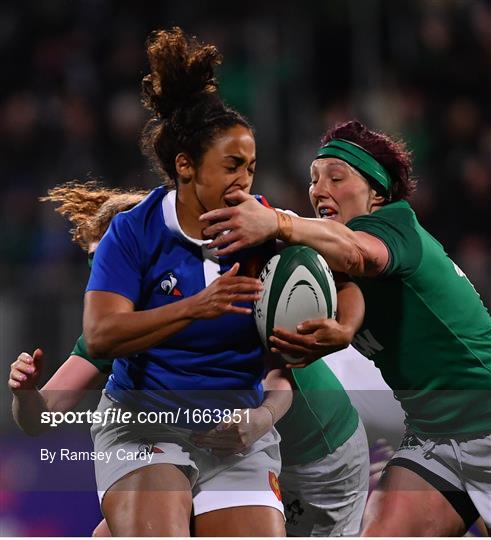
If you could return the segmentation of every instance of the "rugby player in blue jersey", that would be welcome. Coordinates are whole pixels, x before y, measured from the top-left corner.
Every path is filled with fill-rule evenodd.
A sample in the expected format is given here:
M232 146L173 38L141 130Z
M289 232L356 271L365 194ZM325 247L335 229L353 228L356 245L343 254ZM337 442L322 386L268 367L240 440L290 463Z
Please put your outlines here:
M343 391L326 366L318 364L318 368L304 381L295 380L298 395L306 396L312 393L310 379L316 380L329 403L311 403L306 407L294 402L289 420L278 428L282 437L281 449L283 464L296 463L294 475L290 474L290 482L285 481L285 468L280 479L284 499L288 507L287 529L293 534L332 535L357 532L366 494L363 476L367 469L367 447L359 440L364 437L362 426L356 428L358 421L357 416ZM33 435L49 429L49 425L40 423L41 414L46 411L67 412L76 405L88 389L102 388L112 370L113 360L91 358L82 335L78 340L70 356L50 379L39 391L36 387L42 368L42 352L38 350L34 354L22 353L12 365L9 384L14 394L12 409L15 420L21 429ZM110 189L96 183L69 183L52 188L42 200L59 203L56 212L67 217L72 225L72 238L83 250L88 252L90 264L96 248L114 216L131 208L148 196L148 191ZM224 456L244 452L282 417L289 404L287 392L274 390L285 385L276 369L268 373L264 384L267 391L261 406L249 410L242 422L230 423L221 431L219 425L212 431L211 446L215 454ZM325 486L318 495L315 507L310 510L310 503L302 501L302 507L294 516L295 504L300 504L298 492L302 482L307 486ZM327 455L329 466L316 462L316 481L312 482L313 474L307 464L316 457ZM338 298L340 307L349 305L351 314L356 303L354 298L340 293ZM197 433L194 441L199 446L209 447L210 434L204 433L205 439ZM96 528L95 535L101 536L109 534L105 520ZM335 485L336 480L342 483L341 492ZM308 370L297 370L301 375Z
M232 407L266 412L259 382L264 370L257 349L257 339L250 327L250 317L234 317L216 327L196 322L197 333L180 332L181 342L172 339L174 333L189 326L193 317L205 319L227 311L247 316L249 308L231 305L234 300L250 300L257 289L257 281L233 276L237 271L236 261L218 261L200 238L198 215L205 209L224 206L222 196L239 188L249 191L254 167L254 141L249 127L238 114L223 107L210 81L210 71L197 69L190 60L193 53L198 64L215 50L189 41L178 31L157 34L149 46L150 64L162 67L188 58L184 76L197 75L200 83L206 83L206 100L203 92L171 93L163 99L161 80L155 75L145 80L147 104L181 102L186 110L174 110L169 121L162 120L169 111L159 113L161 118L152 120L144 139L146 148L157 153L157 163L169 179L177 179L178 191L155 190L137 208L115 220L100 247L106 254L96 257L94 272L88 287L100 292L88 294L93 309L103 309L101 324L89 346L100 355L116 356L113 376L107 386L107 395L121 403L120 408L176 411L176 400L181 411L198 410L215 398L222 407L224 399L221 395L191 395L185 390L198 386L250 391L234 392ZM277 436L268 429L286 408L277 405L266 413L266 431L244 456L236 455L218 461L213 454L193 446L189 433L178 426L94 426L95 442L129 450L143 448L153 454L153 466L143 459L141 464L109 464L106 470L98 470L99 488L111 487L102 506L114 534L138 533L151 526L153 534L185 534L188 530L192 481L197 534L280 534L277 474ZM153 309L145 312L140 301L137 306L138 314L127 307L134 294L130 280L143 266L155 285L139 291ZM173 267L164 267L156 278L148 270L148 263L158 260ZM260 267L255 250L239 257L244 269L252 260ZM70 360L83 363L86 355L79 344ZM112 333L107 331L107 317L122 315ZM164 341L170 356L160 356L153 344ZM141 337L131 326L131 315L139 315ZM118 356L149 348L148 352L125 359ZM116 407L115 403L104 396L100 407ZM16 367L36 362L23 355ZM169 158L184 141L186 151ZM175 130L180 121L186 127L178 138ZM98 330L111 342L104 344L99 341ZM193 116L192 111L207 116L206 122ZM163 125L166 138L163 144L158 144ZM12 379L12 389L20 382L17 373ZM108 314L106 301L117 310ZM197 301L197 311L193 316L193 303L186 299ZM93 316L88 313L89 337ZM161 392L177 388L184 391L177 393ZM221 302L214 307L210 301L218 297ZM232 267L224 279L217 276ZM134 243L136 232L142 234ZM192 128L185 121L194 121ZM197 479L196 460L200 474Z
M87 390L101 388L112 370L113 360L95 359L88 354L85 342L81 335L69 357L39 391L36 387L42 370L42 351L38 350L31 355L24 352L12 363L9 384L14 395L12 407L15 422L27 433L35 435L49 429L49 425L40 423L41 414L46 411L66 412L75 407ZM56 211L69 219L73 227L71 231L73 240L89 253L89 265L99 242L114 215L132 208L148 195L147 191L125 191L110 189L96 183L81 183L71 182L51 189L43 200L59 203ZM262 404L255 409L249 409L247 419L239 423L233 423L216 435L224 434L214 454L226 455L243 452L270 429L283 415L288 407L289 401L284 391L277 392L273 391L285 382L278 376L277 369L268 373L265 383L266 392ZM296 448L292 448L285 433L286 425L281 432L287 438L282 441L282 454L285 450L298 455L298 444L305 450L312 451L319 426L312 430L312 424L304 416L299 427L293 420L290 438L294 436ZM352 418L351 406L342 400L333 407L326 407L331 417L339 414L339 418L329 420L329 436L338 438L340 424L347 424L346 412ZM324 521L334 520L329 526L334 531L350 527L353 531L357 528L352 509L346 518L351 517L348 523L339 513L340 496L336 494L338 509L327 512ZM351 460L349 467L354 478L359 467L356 460L363 455L363 448L359 447L359 457L348 450L335 461L340 469L346 461ZM319 527L318 522L307 511L302 516L302 527ZM104 536L110 534L104 519L93 532L95 536ZM347 483L345 497L346 509L355 502ZM299 467L299 475L307 481L311 481L311 475L305 467ZM333 388L328 379L320 382L324 391L332 393ZM325 503L333 490L330 481ZM359 485L361 503L363 500L363 487ZM341 305L347 299L340 295ZM303 441L308 432L311 439ZM196 443L201 446L203 441L197 439ZM336 396L343 397L338 391Z
M155 189L136 207L115 217L96 251L85 298L84 332L89 354L97 358L115 358L112 372L99 406L100 412L112 407L127 411L166 412L166 423L94 424L92 431L96 451L142 452L142 460L96 462L96 478L104 515L114 535L188 536L193 501L196 535L284 536L282 505L274 480L280 473L279 437L273 428L255 442L246 454L222 458L196 446L190 436L193 430L205 430L231 415L233 411L258 407L263 401L262 379L265 371L262 351L251 314L251 304L258 296L260 281L244 275L246 263L257 251L242 253L237 257L219 259L203 237L198 216L206 209L225 207L225 195L238 189L250 191L255 167L255 143L251 125L235 111L225 106L218 95L214 69L220 60L217 49L188 37L179 29L154 32L146 45L152 72L143 79L143 101L153 114L144 131L142 146L164 179L164 186ZM145 458L146 452L153 455L152 465Z

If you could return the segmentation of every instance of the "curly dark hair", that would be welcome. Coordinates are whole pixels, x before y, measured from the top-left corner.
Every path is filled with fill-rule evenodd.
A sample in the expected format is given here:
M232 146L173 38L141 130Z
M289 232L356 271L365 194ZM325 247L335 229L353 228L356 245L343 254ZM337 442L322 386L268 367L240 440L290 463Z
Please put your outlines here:
M59 185L49 190L47 196L39 198L43 202L54 202L59 204L55 211L69 220L73 227L70 231L73 241L86 251L88 251L90 243L100 240L106 231L113 217L120 212L131 209L148 195L149 191L130 189L125 190L105 187L100 182L94 180L83 183L72 181Z
M412 175L412 161L411 154L404 141L394 139L383 133L370 130L356 119L337 125L325 133L321 140L322 147L333 139L344 139L357 144L373 155L387 171L390 175L393 183L391 191L391 200L395 201L408 198L415 190L417 181Z
M223 103L218 94L218 83L215 76L215 69L221 62L221 56L215 46L198 42L196 38L188 36L178 26L170 30L160 30L153 32L148 39L146 46L151 72L142 79L142 98L144 106L153 113L143 131L141 142L142 151L150 160L154 169L162 178L167 187L176 188L177 176L175 165L175 158L180 152L185 153L195 166L199 166L204 154L219 134L228 129L237 125L241 125L253 131L248 121L236 111Z

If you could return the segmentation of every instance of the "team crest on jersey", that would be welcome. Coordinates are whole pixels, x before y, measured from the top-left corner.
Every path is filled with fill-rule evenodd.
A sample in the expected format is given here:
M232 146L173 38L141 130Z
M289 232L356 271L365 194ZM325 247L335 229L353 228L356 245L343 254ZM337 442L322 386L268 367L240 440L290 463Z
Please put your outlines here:
M282 497L278 478L274 472L273 471L269 471L268 476L269 478L269 482L271 489L277 498L280 502L282 501Z
M170 296L183 296L181 290L177 286L177 278L171 271L165 274L163 281L161 281L160 286L165 295Z

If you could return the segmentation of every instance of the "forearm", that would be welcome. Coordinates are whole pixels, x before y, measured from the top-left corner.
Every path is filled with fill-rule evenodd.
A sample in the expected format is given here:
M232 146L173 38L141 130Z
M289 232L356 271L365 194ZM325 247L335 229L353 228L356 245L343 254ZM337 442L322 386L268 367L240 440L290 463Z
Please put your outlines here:
M27 434L33 436L37 435L49 429L49 424L41 424L41 413L48 410L46 403L40 392L36 389L30 390L20 390L13 395L12 408L12 412L14 420L21 430Z
M275 369L269 372L264 382L265 394L264 399L261 405L269 410L271 414L273 422L273 425L283 417L289 409L292 403L293 393L287 370Z
M83 357L72 354L58 369L55 373L39 391L44 400L49 411L56 412L66 412L75 408L84 397L89 390L100 390L104 385L107 379L107 375L103 373L93 364Z
M216 318L228 313L250 315L253 309L236 304L258 300L262 285L258 279L237 275L240 265L237 261L231 268L199 292L191 296L160 307L135 312L135 304L123 295L106 291L93 290L86 293L84 311L84 335L90 356L102 358L113 358L120 355L127 356L150 348L162 342L183 329L195 320Z
M309 246L320 253L325 259L333 271L338 271L353 275L363 275L364 269L365 253L357 235L344 225L335 221L288 216L291 221L291 229L287 231L289 238L284 237L284 227L280 227L278 234L279 238L287 241L291 244L301 244Z
M165 340L186 327L194 320L191 297L162 307L141 311L107 313L96 320L92 320L88 317L84 317L84 334L89 352L93 357L108 358L133 354L152 347Z
M349 281L338 284L337 296L338 302L337 317L338 323L348 329L352 339L363 323L365 311L365 305L363 295L360 289L355 283Z

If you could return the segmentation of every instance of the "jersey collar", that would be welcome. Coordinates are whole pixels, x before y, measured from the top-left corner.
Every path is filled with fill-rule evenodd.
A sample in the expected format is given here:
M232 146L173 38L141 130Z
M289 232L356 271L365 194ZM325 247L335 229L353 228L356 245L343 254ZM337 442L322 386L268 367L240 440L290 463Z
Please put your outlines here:
M176 197L177 191L175 190L171 190L165 195L162 201L162 205L164 221L167 228L188 242L204 248L213 241L211 240L203 240L190 237L182 230L178 220L176 208Z

